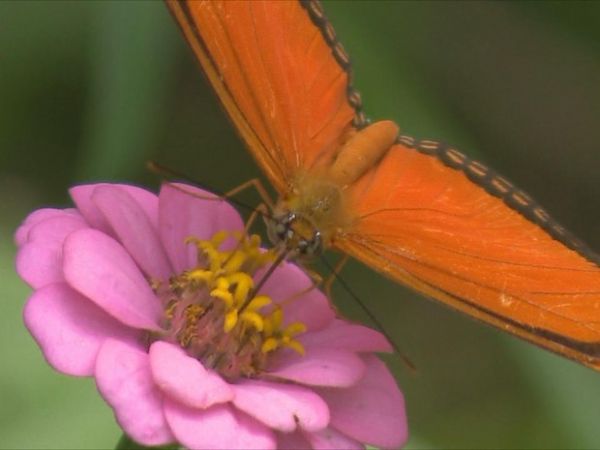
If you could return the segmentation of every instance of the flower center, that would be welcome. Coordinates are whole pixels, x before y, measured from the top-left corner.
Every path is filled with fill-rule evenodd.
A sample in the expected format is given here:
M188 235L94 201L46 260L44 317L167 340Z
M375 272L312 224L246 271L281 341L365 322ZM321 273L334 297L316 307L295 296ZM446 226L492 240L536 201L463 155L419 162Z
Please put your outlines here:
M188 239L187 243L193 243L197 250L197 266L173 277L168 282L159 282L152 286L164 305L164 327L167 331L162 339L178 344L194 357L226 378L233 381L241 377L251 377L259 373L266 363L268 355L282 347L288 347L304 355L304 350L301 344L293 337L305 331L305 325L297 321L283 328L283 311L269 296L256 294L253 277L258 270L274 262L277 257L272 250L262 251L258 234L247 237L241 233L234 234L239 243L233 250L225 251L218 249L230 233L218 232L209 240Z

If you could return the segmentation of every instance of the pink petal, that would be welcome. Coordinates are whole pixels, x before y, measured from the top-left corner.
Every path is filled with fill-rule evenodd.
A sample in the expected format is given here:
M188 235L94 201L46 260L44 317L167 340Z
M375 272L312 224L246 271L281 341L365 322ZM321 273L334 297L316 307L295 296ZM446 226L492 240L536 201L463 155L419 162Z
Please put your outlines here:
M101 348L96 362L95 375L99 392L115 412L116 419L125 432L138 443L148 446L163 445L175 441L163 414L163 399L152 378L147 354L138 347L108 339Z
M150 192L138 187L129 185L119 184L98 183L94 184L75 186L69 190L70 194L78 209L91 226L110 235L113 235L112 229L106 220L104 216L92 199L93 193L97 187L106 186L110 186L117 187L132 196L145 212L156 230L158 227L158 200L156 196Z
M387 339L380 333L370 328L357 324L350 323L340 319L336 319L329 327L318 331L302 334L299 338L305 348L324 347L342 349L348 350L354 352L391 352L392 348Z
M42 288L33 293L26 305L24 311L24 320L26 326L40 347L48 363L57 370L70 375L81 376L88 376L93 374L96 357L100 347L105 340L110 337L126 341L134 341L137 337L137 333L133 330L124 326L103 311L90 301L73 290L65 284L54 284Z
M366 447L359 442L346 436L331 427L327 429L311 433L306 433L305 436L311 444L313 449L332 450L344 449L349 450L355 449L360 450L364 449Z
M66 237L76 230L87 227L82 218L71 214L61 214L41 221L30 227L27 236L28 241L19 249L16 260L16 269L18 273L31 287L38 288L50 284L64 281L63 270L63 244Z
M300 431L296 431L291 433L276 433L277 439L277 450L312 450L312 446L306 439Z
M167 257L159 240L157 229L153 225L143 208L127 191L118 186L107 185L97 187L92 196L92 200L97 206L124 247L142 269L147 276L161 280L167 280L172 273Z
M174 183L162 185L159 197L159 226L161 239L176 273L186 270L196 264L197 255L193 246L184 244L186 238L193 237L200 239L210 239L214 233L221 230L238 231L243 229L243 223L238 213L230 204L223 200L208 200L204 198L216 198L215 194L187 185Z
M286 432L291 432L299 426L304 430L315 431L325 428L329 422L329 411L325 402L311 390L298 386L279 383L272 383L260 381L248 380L235 385L235 398L233 402L235 406L271 428Z
M365 372L365 365L360 357L351 352L343 350L324 348L313 348L303 356L291 351L273 357L273 366L267 374L300 383L316 386L347 387L354 385L362 378Z
M96 187L109 185L104 183L98 183L100 184L95 184L75 186L69 189L69 192L71 197L78 209L90 226L107 234L112 235L112 230L101 211L97 208L96 204L92 201L92 195Z
M151 345L149 354L151 369L155 382L160 389L172 398L187 406L205 409L217 403L227 402L233 399L234 391L220 376L213 372L205 369L199 361L188 356L180 347L164 342L158 341Z
M136 328L160 331L158 323L162 313L160 303L132 259L117 242L103 233L92 229L83 229L72 233L66 240L64 246L64 271L65 277L70 286L86 296L111 315L127 325Z
M165 414L172 431L180 444L190 449L274 449L276 444L274 435L269 429L242 413L237 413L227 405L216 405L206 410L193 409L184 406L170 399L165 399Z
M327 326L335 318L335 313L325 295L317 288L307 290L315 284L302 269L295 264L284 262L265 283L260 292L271 297L275 303L283 304L284 314L284 320L286 324L299 321L304 323L308 330L318 330ZM265 270L261 270L254 278L260 280Z
M403 396L390 372L382 362L374 356L370 355L364 357L367 367L364 377L358 384L347 389L323 389L319 391L330 407L331 415L331 425L341 432L357 440L377 447L388 448L397 448L402 446L408 438L408 428Z
M28 239L28 234L31 227L44 220L55 217L73 216L82 217L75 209L64 209L44 208L42 209L36 210L30 214L19 227L15 233L14 239L17 246L23 245Z

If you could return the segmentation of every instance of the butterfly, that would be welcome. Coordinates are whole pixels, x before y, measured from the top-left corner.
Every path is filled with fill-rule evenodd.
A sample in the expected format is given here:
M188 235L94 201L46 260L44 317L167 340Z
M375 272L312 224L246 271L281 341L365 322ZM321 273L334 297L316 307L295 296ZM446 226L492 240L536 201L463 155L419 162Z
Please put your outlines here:
M399 127L391 121L370 122L363 111L361 97L352 84L350 60L318 1L206 1L166 0L169 7L217 95L251 153L280 196L271 214L269 236L280 246L299 257L310 257L325 248L345 253L398 282L484 322L600 371L600 256L567 231L527 194L484 164L473 160L452 146L432 140L421 140L399 133Z

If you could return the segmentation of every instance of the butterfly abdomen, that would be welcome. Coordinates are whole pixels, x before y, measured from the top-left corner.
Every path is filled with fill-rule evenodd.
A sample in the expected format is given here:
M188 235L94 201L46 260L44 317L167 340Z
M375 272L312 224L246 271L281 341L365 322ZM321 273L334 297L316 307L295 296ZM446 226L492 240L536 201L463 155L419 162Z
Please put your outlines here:
M387 120L374 123L358 132L340 149L332 165L327 169L327 177L341 186L345 187L353 183L376 164L391 147L397 139L399 128L396 124L391 121Z

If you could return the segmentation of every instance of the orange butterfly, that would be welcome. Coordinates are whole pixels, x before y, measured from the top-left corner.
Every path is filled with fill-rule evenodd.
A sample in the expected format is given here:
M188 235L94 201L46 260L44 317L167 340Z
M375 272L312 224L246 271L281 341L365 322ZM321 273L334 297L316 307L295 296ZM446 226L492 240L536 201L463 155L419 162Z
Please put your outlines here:
M273 212L270 234L279 244L298 256L316 254L322 247L333 248L358 259L391 278L474 317L600 371L600 258L552 219L544 209L506 179L448 145L398 134L398 127L389 120L370 124L363 113L359 93L352 87L349 59L318 1L168 1L168 5L220 99L251 152L281 197Z

